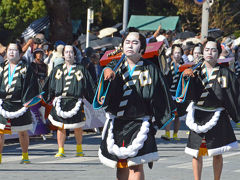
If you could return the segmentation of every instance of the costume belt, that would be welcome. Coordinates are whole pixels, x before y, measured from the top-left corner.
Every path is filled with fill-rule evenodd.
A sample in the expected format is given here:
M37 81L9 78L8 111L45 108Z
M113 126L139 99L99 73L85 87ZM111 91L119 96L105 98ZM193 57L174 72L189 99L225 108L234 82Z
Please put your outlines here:
M14 102L12 103L17 102L22 102L21 99L17 100L4 99L1 99L5 102L11 102L9 103Z
M195 104L194 103L194 108L201 111L212 112L214 112L220 110L222 111L226 109L223 107L205 107L199 106Z
M61 96L62 99L67 99L65 98L73 99L77 99L75 100L79 99L73 96ZM58 97L59 97L59 96L58 95Z

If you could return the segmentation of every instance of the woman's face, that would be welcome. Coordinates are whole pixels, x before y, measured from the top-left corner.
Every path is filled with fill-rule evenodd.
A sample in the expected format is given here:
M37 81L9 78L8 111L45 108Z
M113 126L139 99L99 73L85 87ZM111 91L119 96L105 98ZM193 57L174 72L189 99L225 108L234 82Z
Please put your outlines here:
M36 56L35 54L36 59L40 61L41 59L42 61L43 56L43 52L36 52Z
M201 49L202 48L198 46L194 48L193 52L193 56L196 61L201 54L202 54Z
M10 43L7 50L7 59L12 62L16 62L15 63L19 61L20 57L19 51L17 45L18 44Z
M130 58L134 58L141 57L140 51L141 43L139 39L139 33L135 32L131 32L126 38L123 45L123 51L126 56Z
M74 60L74 55L73 46L67 45L66 45L64 49L64 55L65 61L73 62Z
M203 54L205 61L215 61L217 60L219 55L217 47L217 43L212 41L208 41L204 49Z
M182 56L182 51L180 47L175 47L173 51L173 59L177 61L175 62L180 62L180 60Z

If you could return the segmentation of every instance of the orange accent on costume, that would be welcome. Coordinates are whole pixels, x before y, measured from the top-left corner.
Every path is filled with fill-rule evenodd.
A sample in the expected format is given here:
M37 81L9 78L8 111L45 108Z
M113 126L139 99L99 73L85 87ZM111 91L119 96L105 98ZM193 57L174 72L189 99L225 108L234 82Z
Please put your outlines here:
M48 104L42 100L40 102L43 107L45 107L45 111L44 118L47 119L49 114L50 114L50 112L53 106Z
M117 164L117 168L128 168L127 159L120 159ZM123 139L122 147L124 147L124 141Z
M45 106L45 111L44 118L47 119L49 114L50 114L51 110L53 106L49 104L48 104L42 99L40 102L40 103L44 108ZM48 127L49 129L53 131L56 131L58 128L50 123L49 122Z
M9 118L7 122L7 123L4 129L5 130L0 129L0 134L10 134L11 135L12 134L11 129L11 122Z
M206 142L205 138L203 138L202 143L200 146L199 151L198 157L199 156L208 156L207 145L206 147Z
M178 115L177 111L174 111L174 114L177 119Z
M117 164L117 168L128 168L127 160L125 159L120 159Z

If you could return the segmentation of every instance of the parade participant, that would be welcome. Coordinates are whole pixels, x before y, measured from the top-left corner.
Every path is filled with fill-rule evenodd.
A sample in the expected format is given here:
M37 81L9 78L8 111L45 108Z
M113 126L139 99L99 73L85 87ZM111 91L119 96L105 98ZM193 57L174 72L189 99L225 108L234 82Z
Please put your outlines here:
M194 61L193 59L194 64L195 63L198 63L200 57L201 57L203 53L202 50L203 52L202 48L202 44L198 43L199 44L195 44L192 51Z
M179 44L175 44L172 46L171 53L171 59L169 67L170 67L170 71L166 74L166 78L168 86L172 96L173 101L175 102L176 98L175 97L177 86L180 78L181 72L179 72L179 66L183 64L184 63L182 58L183 51L180 45ZM180 140L177 134L180 126L180 122L179 117L180 117L186 114L186 111L187 103L182 104L176 103L177 111L177 113L174 120L174 126L173 139L176 140ZM165 134L160 137L165 140L170 140L170 129L171 123L170 123L166 126L165 131L166 129Z
M64 145L66 137L66 129L74 129L75 138L77 143L77 149L76 156L83 156L82 145L82 127L86 124L82 120L81 110L82 99L85 98L90 102L92 102L94 96L94 92L95 86L90 74L83 66L75 62L75 51L72 45L65 45L63 52L65 63L57 66L53 69L44 86L42 90L46 93L43 96L47 103L51 102L53 99L53 107L48 117L53 125L58 127L57 134L57 140L59 149L55 157L64 157Z
M201 179L202 165L203 167L202 156L206 155L213 156L213 161L214 179L216 180L220 179L223 165L223 159L222 154L239 146L232 128L229 117L236 122L240 122L240 107L239 84L233 72L232 72L226 67L216 63L221 51L221 47L219 43L212 38L208 38L203 46L204 48L203 52L204 60L202 64L194 71L191 69L186 69L183 74L183 78L179 84L176 96L178 102L182 102L185 99L193 100L187 109L188 112L186 120L186 124L190 129L190 133L188 139L187 147L185 148L185 152L193 157L192 163L195 180ZM184 94L180 93L184 92Z
M44 50L40 48L39 48L35 50L34 50L33 54L34 58L33 63L32 61L31 66L36 77L38 81L39 92L42 92L42 88L43 86L48 73L48 64L47 66L44 62ZM50 110L48 109L52 108L50 106L40 99L36 101L41 102L39 103L35 104L30 108L34 116L33 117L36 121L37 124L36 129L34 133L36 135L42 135L42 136L45 141L46 137L43 135L47 133L46 123L45 120L45 116L43 115L42 114L40 110L41 106L44 106L45 110L45 112ZM36 97L37 99L42 97Z
M4 142L4 134L10 134L13 132L18 132L19 137L19 141L22 149L22 158L21 163L30 163L28 156L29 137L27 130L32 129L32 119L30 111L27 107L28 102L34 97L39 94L37 81L35 77L31 68L27 68L26 64L21 58L21 46L15 43L10 43L7 48L7 58L4 63L0 65L0 102L0 163L1 159Z
M146 38L134 28L130 28L128 34L124 37L122 42L123 46L123 53L126 55L115 74L113 70L118 60L114 60L108 64L103 73L105 80L111 80L107 96L105 100L106 110L106 115L107 119L103 130L102 141L99 151L99 158L101 162L107 166L114 168L117 167L117 179L129 179L133 180L138 179L144 179L143 163L149 163L150 167L152 166L152 162L159 159L155 139L156 127L161 128L166 122L171 120L173 114L172 112L174 104L171 100L169 92L159 68L149 61L145 60L140 57L144 54L146 47ZM151 122L154 115L155 121ZM93 103L95 106L95 101Z
M41 91L44 84L45 78L47 77L48 67L43 61L44 51L44 50L39 48L37 49L33 52L34 60L31 64L32 67L34 72L36 74L38 81L40 89L41 88L40 92Z

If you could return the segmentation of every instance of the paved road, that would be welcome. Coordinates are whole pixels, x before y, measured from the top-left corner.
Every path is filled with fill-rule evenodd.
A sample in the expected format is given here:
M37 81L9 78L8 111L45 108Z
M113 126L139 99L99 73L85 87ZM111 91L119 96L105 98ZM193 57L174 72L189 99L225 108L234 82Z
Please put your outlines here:
M56 140L52 139L49 136L46 141L44 141L38 138L31 138L31 142L29 152L32 164L23 165L19 164L21 157L21 150L18 143L9 143L4 147L3 160L2 164L0 164L0 178L6 180L10 179L27 180L33 179L40 180L60 180L65 179L72 180L70 179L91 180L110 180L115 179L115 170L104 166L98 161L97 153L101 137L99 134L85 134L83 139L84 143L83 146L85 157L74 157L75 153L75 141L71 134L70 138L66 141L65 152L67 157L58 160L54 158L57 148ZM152 171L145 165L145 172L146 180L193 180L191 160L192 158L184 153L184 148L187 140L186 127L182 124L179 135L181 139L179 142L173 141L167 142L159 138L165 131L158 131L156 138L158 145L159 154L161 158L158 162L155 162ZM235 180L240 178L240 150L237 150L224 154L224 167L222 175L222 180ZM203 175L202 180L213 180L212 165L212 158L204 157ZM234 129L238 140L240 140L240 130Z

